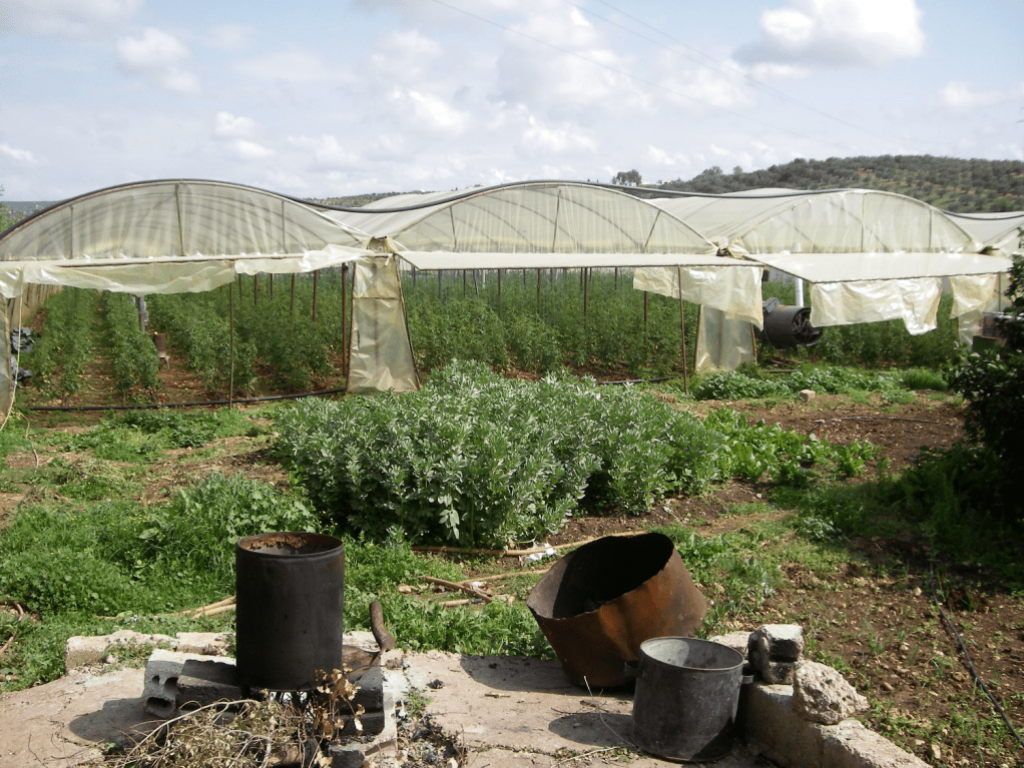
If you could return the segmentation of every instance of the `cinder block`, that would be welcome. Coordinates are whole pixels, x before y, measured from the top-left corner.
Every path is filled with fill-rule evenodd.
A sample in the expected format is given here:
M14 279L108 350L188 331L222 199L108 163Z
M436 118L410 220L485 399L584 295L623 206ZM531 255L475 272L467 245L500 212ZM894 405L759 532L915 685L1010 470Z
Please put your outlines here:
M187 661L208 661L220 664L234 664L234 660L223 658L156 649L146 663L143 695L143 705L146 710L157 717L165 719L174 716L177 710L178 692L178 682Z
M237 672L233 659L218 658L214 660L200 660L190 659L185 661L177 682L176 702L179 709L184 709L205 706L220 701L237 701L245 697L237 678Z
M365 672L355 683L358 687L352 702L354 706L362 706L366 712L379 711L383 709L384 699L383 685L384 681L383 669L379 666L374 666Z

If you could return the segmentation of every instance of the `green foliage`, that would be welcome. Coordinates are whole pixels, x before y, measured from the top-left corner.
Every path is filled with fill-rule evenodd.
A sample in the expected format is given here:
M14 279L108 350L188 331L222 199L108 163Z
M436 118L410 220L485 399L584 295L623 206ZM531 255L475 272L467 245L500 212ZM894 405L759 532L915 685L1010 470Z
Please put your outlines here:
M210 392L227 392L230 384L231 374L229 363L232 352L232 340L228 317L219 313L217 305L220 292L201 294L154 295L148 300L152 326L167 334L170 342L184 353L189 368L197 374ZM257 348L251 341L243 342L236 331L233 344L234 360L234 388L236 393L247 393L253 391L256 381L255 361Z
M409 312L410 334L420 367L433 370L455 359L482 361L498 371L509 366L542 374L566 366L577 369L620 372L624 368L633 376L664 376L679 367L680 344L678 303L663 296L647 294L647 319L644 323L644 292L632 290L632 270L588 271L585 286L580 271L538 270L504 270L499 291L497 271L482 271L465 277L454 272L404 277L403 285ZM688 364L693 369L697 306L685 304Z
M823 160L796 159L788 163L748 173L738 168L731 174L726 174L717 166L707 169L688 181L678 180L664 184L661 188L710 193L722 193L762 188L819 189L852 188L877 189L911 196L942 208L964 212L1009 211L1024 209L1024 165L1021 161L972 159L925 156L885 155L870 157L830 158Z
M30 357L24 358L26 366L30 364L43 389L52 396L57 397L65 404L81 389L86 365L91 358L93 347L93 336L91 328L96 319L97 292L80 289L66 288L48 298L43 308L46 317L44 334L38 340Z
M127 294L109 293L104 296L103 306L105 341L112 360L112 370L116 392L125 400L133 390L142 389L149 395L160 386L157 352L152 339L140 328L137 309Z
M1024 498L1021 494L1016 473L1024 464L1024 336L1020 326L1024 321L1024 258L1015 255L1007 295L1012 301L1006 313L1009 318L1004 324L1007 329L1008 343L1006 348L972 355L953 371L950 387L964 396L966 413L965 426L968 437L981 445L975 462L994 467L996 475L986 510L1007 520L1024 521ZM961 458L970 455L961 453Z
M423 391L399 397L388 395L339 402L305 401L279 414L277 452L297 474L314 504L346 528L381 540L389 527L397 525L415 541L454 541L500 546L555 531L584 495L600 508L638 513L668 489L700 490L714 473L715 440L690 416L629 389L599 388L593 382L550 376L536 384L501 379L478 364L459 363L434 374Z
M866 462L877 454L878 449L869 443L857 441L845 446L833 446L827 442L760 421L750 425L743 416L726 408L711 412L704 422L704 426L722 436L723 443L716 458L718 470L722 477L737 477L749 482L759 482L766 474L772 483L778 486L806 487L817 477L820 470L841 476L858 475Z
M892 393L903 387L910 389L927 388L944 389L945 385L941 375L929 371L913 370L902 372L864 372L836 366L804 365L790 375L778 375L771 377L755 366L746 366L739 370L715 373L703 378L693 390L695 399L734 400L794 395L805 389L810 389L820 394L848 394L856 392L875 392Z
M193 487L181 491L170 504L145 509L127 501L29 506L19 511L0 539L0 592L25 601L36 611L44 613L80 613L111 615L127 610L150 613L171 608L202 604L234 590L234 543L241 537L275 530L312 530L317 520L305 504L264 484L242 478L213 474Z

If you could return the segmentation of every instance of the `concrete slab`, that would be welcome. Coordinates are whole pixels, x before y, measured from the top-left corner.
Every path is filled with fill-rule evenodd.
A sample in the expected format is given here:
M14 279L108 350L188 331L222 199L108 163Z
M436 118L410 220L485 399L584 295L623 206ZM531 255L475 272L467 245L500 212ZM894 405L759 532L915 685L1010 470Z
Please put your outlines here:
M624 692L587 691L570 684L558 662L514 657L462 656L433 651L425 653L406 653L406 680L430 700L426 710L445 731L462 737L467 748L475 755L474 766L497 768L521 768L535 764L549 766L573 756L594 753L592 758L571 761L576 767L590 759L606 762L617 757L637 768L663 767L670 761L615 750L631 747L632 695ZM750 768L767 764L737 744L732 757L712 763L719 768Z
M125 733L144 733L156 725L142 708L144 669L123 669L103 674L75 672L56 681L29 689L0 696L0 768L22 768L29 765L44 764L51 768L68 768L99 756L104 742L122 742Z

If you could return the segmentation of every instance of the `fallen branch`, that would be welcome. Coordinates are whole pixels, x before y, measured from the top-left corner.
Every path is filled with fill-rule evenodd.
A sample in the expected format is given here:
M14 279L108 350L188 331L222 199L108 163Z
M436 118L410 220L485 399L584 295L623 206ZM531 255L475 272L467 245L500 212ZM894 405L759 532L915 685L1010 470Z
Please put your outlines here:
M531 574L541 575L548 572L549 568L537 570L526 570L512 571L500 574L463 580L462 584L470 585L474 582L486 582L502 580L509 578L513 578L522 575L533 575Z
M546 552L550 549L558 551L564 549L583 545L606 537L604 536L596 536L584 540L552 546L544 546L521 550L503 550L449 547L447 546L415 545L411 548L415 551L467 555L490 555L498 557L522 557ZM638 536L649 532L645 530L624 532L610 535L625 537Z
M193 609L189 609L172 614L175 616L186 616L190 618L197 618L201 616L209 616L218 614L234 608L233 604L236 598L233 595L226 598L208 605Z
M469 586L432 577L420 576L421 580L455 590L464 592L488 603L494 599L479 590Z

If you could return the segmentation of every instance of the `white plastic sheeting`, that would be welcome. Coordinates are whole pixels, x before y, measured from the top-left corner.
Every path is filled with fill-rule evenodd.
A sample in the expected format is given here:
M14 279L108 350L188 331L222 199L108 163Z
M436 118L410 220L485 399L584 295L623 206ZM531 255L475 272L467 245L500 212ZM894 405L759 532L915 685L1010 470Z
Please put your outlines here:
M725 312L711 307L702 306L700 311L696 347L696 372L702 373L718 370L733 370L745 363L755 361L752 327L749 323L728 318Z
M675 274L674 266L682 266L685 270L695 267L700 271L719 268L750 268L750 261L718 256L712 253L703 255L675 254L572 253L518 253L476 252L470 253L437 251L431 252L399 250L397 254L420 270L501 269L589 268L610 269L616 267L651 267L661 266L671 267L670 271Z
M949 217L987 247L997 250L1008 256L1021 250L1019 244L1021 239L1020 230L1024 225L1024 211L1014 212L964 214L948 213Z
M396 256L388 255L357 261L353 280L350 361L346 394L358 394L388 390L403 392L417 390L420 385L414 362Z
M977 252L981 246L966 230L939 209L909 197L881 191L855 189L815 192L800 192L776 189L761 189L715 196L655 197L651 203L671 212L733 255L789 252L824 254L878 252Z
M634 288L680 299L680 274L682 279L682 299L718 310L727 318L753 324L759 328L763 327L763 315L761 305L761 287L762 267L749 265L742 267L710 267L681 270L669 268L655 268L637 269L634 273Z
M991 274L1009 269L1011 261L1003 256L974 253L948 253L906 252L890 253L868 252L852 254L834 253L799 254L786 252L750 256L759 262L810 282L830 282L876 280L895 280L928 277L948 277L958 275Z
M938 277L902 280L886 280L812 284L810 289L811 303L810 323L816 326L826 326L876 322L885 320L902 319L911 335L919 335L937 327L937 312L942 291L942 281Z
M328 216L376 237L389 236L401 244L401 250L424 252L502 253L542 253L549 256L547 267L568 267L558 260L563 255L586 253L640 254L644 253L711 254L717 249L690 225L643 200L619 191L591 185L563 182L530 182L482 189L458 194L404 195L375 201L356 212L328 211ZM398 210L413 205L420 207Z

